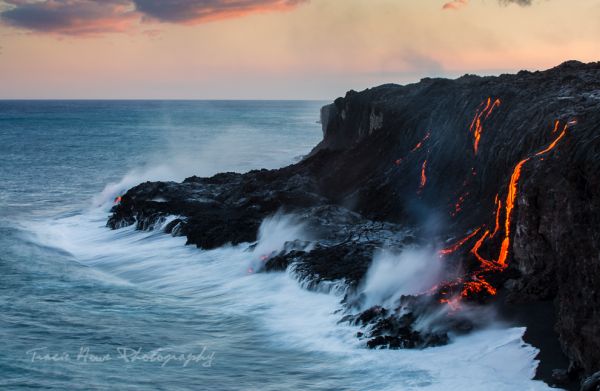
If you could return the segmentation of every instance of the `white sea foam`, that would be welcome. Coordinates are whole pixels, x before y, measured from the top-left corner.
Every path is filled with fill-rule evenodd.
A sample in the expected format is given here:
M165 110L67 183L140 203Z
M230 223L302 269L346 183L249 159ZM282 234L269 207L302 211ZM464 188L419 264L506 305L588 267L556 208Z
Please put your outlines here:
M40 242L66 250L80 262L143 289L200 303L205 309L223 317L250 316L256 324L256 337L267 342L256 349L284 349L299 355L316 354L326 359L318 365L331 367L339 377L331 388L338 388L341 382L349 389L374 390L544 390L549 389L545 384L532 380L537 363L535 359L538 350L522 341L524 328L503 328L489 329L458 338L450 345L417 351L367 350L355 336L356 328L338 323L339 295L305 291L289 273L247 273L247 266L258 253L281 250L285 241L306 238L303 228L294 224L294 218L277 214L261 226L258 246L251 252L247 245L229 246L205 252L191 246L185 246L185 239L164 234L160 231L140 232L131 227L113 231L105 228L106 210L97 208L87 213L31 224L29 228ZM374 299L391 300L400 292L410 293L421 288L402 278L400 272L427 277L427 268L435 267L430 264L428 254L416 250L397 255L381 253L364 286Z

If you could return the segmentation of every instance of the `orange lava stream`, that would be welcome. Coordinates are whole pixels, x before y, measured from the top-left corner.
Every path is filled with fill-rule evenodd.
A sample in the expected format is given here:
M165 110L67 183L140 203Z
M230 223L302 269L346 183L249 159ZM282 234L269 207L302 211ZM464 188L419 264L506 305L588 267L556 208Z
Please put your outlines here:
M463 285L463 289L461 293L461 297L467 297L472 294L481 293L479 292L485 291L491 295L496 295L497 291L494 287L482 278L480 277L475 277L479 279L476 281L471 281L467 282Z
M531 158L527 158L520 161L515 168L511 177L508 189L508 194L507 194L505 210L506 215L505 220L505 236L501 246L501 248L497 263L503 267L506 265L506 261L508 254L508 249L510 242L510 232L512 213L514 207L518 189L517 188L523 165Z
M445 249L439 251L440 256L441 255L447 255L452 253L456 251L461 247L481 230L481 226L480 228L478 228L466 237L462 239L458 242L452 246Z
M470 130L473 134L474 140L473 145L475 154L478 154L479 145L483 131L483 122L489 118L495 108L500 106L501 102L500 99L496 99L492 104L491 98L489 97L485 106L484 110L478 110L471 124Z
M470 127L470 131L473 132L473 128L477 125L477 121L480 120L483 113L487 111L489 108L491 104L491 98L488 98L487 101L485 108L483 110L479 109L483 106L483 101L480 105L472 122Z
M497 270L503 270L508 267L507 262L511 240L511 233L512 217L518 192L518 187L523 168L526 163L536 157L546 154L555 149L557 145L565 136L570 124L566 124L561 132L547 147L532 155L519 161L513 170L508 187L506 199L504 204L505 218L503 226L504 230L504 237L502 241L498 258L495 262L487 260L480 255L479 251L484 244L498 233L502 225L500 222L500 216L502 209L502 202L496 194L495 203L497 207L495 217L495 227L493 232L486 230L480 238L475 243L470 252L479 262L481 266L479 270L470 276L471 281L464 281L460 279L451 284L457 284L462 283L463 288L459 297L464 298L474 294L485 293L493 296L497 294L497 289L487 282L482 272ZM454 245L439 252L440 256L450 254L456 251L482 230L482 226ZM440 303L444 303L449 305L453 308L458 306L457 297L453 298L444 298L440 299ZM558 120L554 126L553 134L558 130L560 123ZM488 99L488 104L486 108L495 106L490 104ZM474 120L476 127L478 123Z
M500 216L502 205L502 201L498 199L498 195L496 195L495 203L497 204L497 209L495 217L495 226L494 230L490 236L490 238L493 238L499 232L500 228Z
M501 105L501 101L500 99L496 99L492 105L489 109L487 114L485 118L483 119L487 120L492 113L494 109L500 106Z
M423 139L409 152L412 153L418 150L423 146L424 142L428 140L430 136L430 132L427 132L427 133Z
M422 148L424 144L430 137L430 132L427 132L423 139L416 144L415 147L408 153L410 154L417 151ZM394 161L395 166L400 166L406 157L404 158L400 158Z
M427 165L427 158L423 163L421 170L421 178L420 182L419 191L420 192L423 190L427 182L427 177L426 173Z
M539 156L544 154L550 151L555 148L556 144L565 136L568 129L568 125L565 125L562 132L560 134L547 148L535 154L534 156Z
M490 232L489 230L486 230L484 234L476 243L470 252L477 258L482 265L489 267L493 267L493 264L489 261L480 256L478 252L481 247L488 236L489 236Z
M462 211L462 205L466 199L469 194L469 192L466 192L466 193L460 196L458 200L454 206L454 211L451 215L454 217L455 216Z
M518 189L518 183L521 173L523 165L529 161L532 157L528 157L528 158L521 160L517 165L514 170L509 184L508 193L506 200L505 225L505 235L497 262L502 268L506 267L506 260L508 256L510 241L510 232L512 213ZM547 153L553 150L557 144L566 134L569 125L565 125L560 135L546 148L534 154L533 157L539 156Z

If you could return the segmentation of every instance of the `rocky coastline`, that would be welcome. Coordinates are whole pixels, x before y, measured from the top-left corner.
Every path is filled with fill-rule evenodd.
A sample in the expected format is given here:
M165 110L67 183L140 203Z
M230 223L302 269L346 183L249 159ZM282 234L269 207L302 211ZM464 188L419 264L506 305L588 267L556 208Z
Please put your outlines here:
M539 378L567 389L597 390L600 385L600 147L600 63L585 64L572 61L546 71L487 77L467 75L455 80L426 78L412 85L385 85L359 92L352 91L321 110L323 141L298 163L280 169L218 174L210 178L190 177L181 182L146 182L128 190L114 207L107 224L112 230L132 225L141 230L152 230L170 216L178 216L164 228L169 234L187 237L187 243L205 249L256 242L263 219L278 213L290 214L310 229L311 240L288 242L281 252L265 254L253 272L279 272L290 268L308 289L344 288L340 321L360 326L358 337L370 348L421 348L448 343L452 337L485 326L485 317L472 317L473 308L482 314L494 307L507 321L528 326L527 340L541 349ZM412 247L429 248L445 262L445 279L425 291L399 297L392 306L366 306L359 289L378 250L400 251ZM424 327L423 318L431 319Z

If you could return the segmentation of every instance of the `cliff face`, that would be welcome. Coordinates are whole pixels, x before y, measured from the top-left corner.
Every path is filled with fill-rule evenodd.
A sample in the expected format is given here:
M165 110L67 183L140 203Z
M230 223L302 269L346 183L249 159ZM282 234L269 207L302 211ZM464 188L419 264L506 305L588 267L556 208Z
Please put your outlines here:
M322 280L345 280L354 286L362 279L375 248L385 246L404 246L407 242L437 243L450 268L464 271L429 293L431 303L457 306L462 300L485 303L502 296L509 303L533 303L554 301L558 339L571 362L571 373L590 374L600 369L600 123L600 65L569 62L548 71L495 77L465 76L457 80L427 79L409 86L385 85L358 93L353 91L321 110L324 139L302 162L279 170L219 175L212 178L189 178L183 183L146 183L128 191L108 222L112 228L136 223L142 229L168 214L183 216L168 228L175 234L186 235L189 243L208 248L228 243L253 242L261 219L282 208L299 214L316 227L320 227L316 248L296 248L271 258L265 268L272 271L294 266L299 273ZM350 321L375 323L367 346L412 347L444 343L444 335L414 335L410 318L389 316L389 309L374 310ZM403 298L398 307L413 308L412 317L420 316L418 308L428 307L418 298ZM464 321L453 319L451 330L464 329ZM395 235L410 226L413 236ZM158 196L167 202L152 202Z
M342 154L363 150L373 152L371 159L380 161L365 169L373 173L352 171L339 178L334 194L339 202L353 196L353 206L368 216L420 222L409 209L426 210L440 220L440 231L452 235L466 228L473 228L493 216L495 194L505 199L511 174L519 161L543 151L556 140L565 126L567 130L554 149L523 164L515 201L508 265L518 272L518 277L507 280L509 300L517 302L554 301L557 318L556 328L562 347L571 360L588 374L600 368L600 114L600 65L570 62L545 72L506 75L495 78L464 77L455 81L426 79L413 86L384 86L358 93L351 93L323 110L324 140L312 154L324 149L337 149ZM491 115L483 115L481 136L476 154L471 123L478 106L488 98L501 100ZM415 201L419 183L419 170L426 159L427 184ZM410 152L428 133L430 138L420 151ZM374 148L368 144L377 139L386 140ZM369 195L374 193L383 201L375 204ZM461 211L456 212L456 203L462 198ZM356 191L356 185L361 179L367 182ZM396 166L392 163L396 157L403 160ZM329 177L335 182L336 172Z

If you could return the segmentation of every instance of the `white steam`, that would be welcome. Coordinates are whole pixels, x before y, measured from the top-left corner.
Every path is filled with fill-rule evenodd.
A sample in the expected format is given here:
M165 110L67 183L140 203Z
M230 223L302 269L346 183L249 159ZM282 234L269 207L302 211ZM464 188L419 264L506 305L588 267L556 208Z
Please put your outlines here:
M399 253L384 250L375 254L373 261L366 275L362 289L365 300L364 304L367 309L375 305L392 306L402 295L419 294L431 288L441 280L443 269L442 263L433 248L408 248Z

